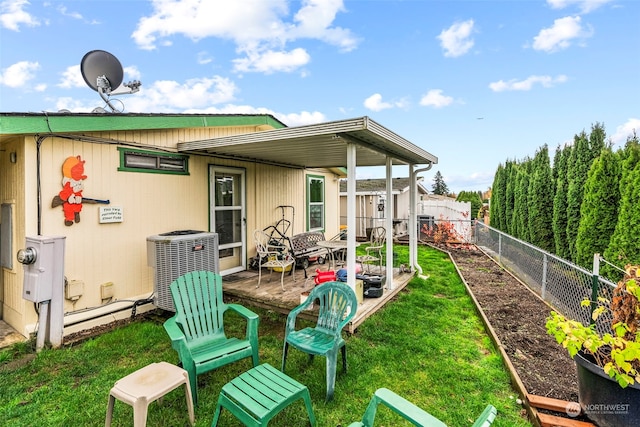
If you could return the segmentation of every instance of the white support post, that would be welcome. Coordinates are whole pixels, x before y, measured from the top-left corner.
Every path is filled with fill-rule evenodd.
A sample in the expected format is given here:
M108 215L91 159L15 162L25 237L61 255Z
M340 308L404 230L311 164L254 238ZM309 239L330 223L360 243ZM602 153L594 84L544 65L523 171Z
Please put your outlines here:
M409 259L408 266L413 272L415 267L419 267L417 261L417 231L416 208L417 201L416 194L417 190L416 179L416 175L413 164L409 165L410 188L409 216L408 220L409 236Z
M355 251L356 245L356 144L349 142L347 145L347 284L356 292L356 275L355 271L356 265L356 255Z
M386 187L387 199L385 216L386 235L385 239L386 243L386 260L385 264L386 268L386 285L387 289L392 290L394 289L393 276L393 215L394 209L392 185L393 174L392 169L392 158L388 156L386 158Z

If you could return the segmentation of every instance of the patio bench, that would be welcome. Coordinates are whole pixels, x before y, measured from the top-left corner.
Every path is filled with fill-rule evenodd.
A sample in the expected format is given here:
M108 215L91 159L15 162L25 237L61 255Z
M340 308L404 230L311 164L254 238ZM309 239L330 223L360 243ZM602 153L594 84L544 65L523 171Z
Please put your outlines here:
M293 255L298 265L305 269L308 267L310 259L326 256L327 252L325 248L318 246L317 243L325 240L324 233L319 231L313 231L311 232L305 232L294 235L289 239ZM306 269L305 271L305 279L306 277Z

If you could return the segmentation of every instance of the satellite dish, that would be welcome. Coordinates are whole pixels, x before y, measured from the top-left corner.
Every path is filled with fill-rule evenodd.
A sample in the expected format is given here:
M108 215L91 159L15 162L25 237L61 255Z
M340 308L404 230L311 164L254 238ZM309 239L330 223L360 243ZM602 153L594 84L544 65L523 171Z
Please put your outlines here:
M84 80L89 87L98 92L109 108L114 112L118 112L124 111L124 104L122 104L122 110L119 111L110 103L109 96L114 95L129 94L137 92L142 82L136 80L123 84L128 90L117 92L113 92L122 85L123 77L123 69L121 63L115 56L108 52L101 50L94 50L85 54L81 61L80 68ZM97 112L107 112L103 109L99 107L101 111Z
M101 92L101 89L108 94L114 89L118 88L122 82L124 77L122 65L118 59L110 53L102 50L93 50L84 55L81 62L80 67L83 78L89 87L96 91Z

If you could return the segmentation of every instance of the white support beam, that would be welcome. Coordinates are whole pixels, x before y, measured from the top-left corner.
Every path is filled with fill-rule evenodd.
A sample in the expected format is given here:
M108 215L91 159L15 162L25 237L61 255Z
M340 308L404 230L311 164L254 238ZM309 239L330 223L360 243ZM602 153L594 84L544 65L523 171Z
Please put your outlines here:
M386 186L387 200L386 204L385 221L386 235L385 239L386 243L386 260L385 264L386 268L386 285L387 289L392 290L394 289L393 276L393 216L394 208L392 184L393 174L392 169L393 159L387 155L386 160Z
M416 261L417 261L417 220L416 214L417 200L417 179L415 171L414 172L415 165L411 164L409 167L410 195L408 224L409 246L409 259L408 266L412 272L420 268Z
M348 142L347 145L347 261L347 284L356 292L356 275L355 271L356 265L356 144Z

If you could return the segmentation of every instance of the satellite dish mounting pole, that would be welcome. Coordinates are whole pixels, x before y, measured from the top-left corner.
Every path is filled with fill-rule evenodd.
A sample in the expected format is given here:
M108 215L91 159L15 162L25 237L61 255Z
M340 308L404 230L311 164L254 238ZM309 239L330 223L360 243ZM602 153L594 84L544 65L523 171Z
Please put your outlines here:
M114 106L110 102L108 96L111 92L111 87L109 81L103 74L102 76L97 77L96 81L96 85L98 89L98 92L100 96L105 102L113 112L118 112ZM104 94L106 90L106 95Z

